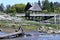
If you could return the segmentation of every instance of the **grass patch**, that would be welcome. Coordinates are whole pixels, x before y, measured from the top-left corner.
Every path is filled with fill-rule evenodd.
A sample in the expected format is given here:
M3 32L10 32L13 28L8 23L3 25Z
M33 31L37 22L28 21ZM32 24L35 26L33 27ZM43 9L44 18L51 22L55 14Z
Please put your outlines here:
M41 24L37 22L30 21L18 22L13 22L5 20L1 20L0 23L0 27L5 27L18 28L21 24L22 26L22 28L26 29L35 30L38 28L40 28L42 26L49 27L53 27L51 28L57 29L57 27L60 27L58 25L54 24ZM30 24L28 25L23 26L23 23L24 24Z
M37 30L37 26L23 26L22 28L26 29L27 30Z

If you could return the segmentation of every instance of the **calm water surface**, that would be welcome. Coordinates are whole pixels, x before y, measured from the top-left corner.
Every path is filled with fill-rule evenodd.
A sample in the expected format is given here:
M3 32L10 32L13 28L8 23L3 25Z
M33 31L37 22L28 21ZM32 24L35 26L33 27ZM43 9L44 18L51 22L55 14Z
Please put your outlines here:
M34 31L30 32L25 32L25 34L32 34L27 36L28 35L25 35L22 37L9 39L0 39L1 40L60 40L60 34L53 34L47 35L47 34ZM40 35L43 34L45 35Z

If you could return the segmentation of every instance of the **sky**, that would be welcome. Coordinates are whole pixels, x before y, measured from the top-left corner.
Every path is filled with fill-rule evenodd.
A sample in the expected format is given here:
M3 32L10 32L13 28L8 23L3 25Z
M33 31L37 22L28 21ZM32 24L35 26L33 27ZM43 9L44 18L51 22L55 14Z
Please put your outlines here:
M37 0L0 0L0 4L3 3L4 5L5 6L10 4L11 5L22 3L26 4L28 2L32 3L37 2L39 1ZM60 0L49 0L51 3L51 1L54 2L60 2ZM43 1L41 0L40 0L41 2Z

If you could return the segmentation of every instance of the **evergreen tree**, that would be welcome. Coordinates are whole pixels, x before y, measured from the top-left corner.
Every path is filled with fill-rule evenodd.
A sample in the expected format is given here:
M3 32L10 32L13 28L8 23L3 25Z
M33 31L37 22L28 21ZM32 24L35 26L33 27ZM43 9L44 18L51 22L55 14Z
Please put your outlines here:
M4 6L2 2L0 6L0 11L3 12L4 10Z
M25 12L28 11L29 8L32 7L30 3L28 2L25 8Z
M58 13L60 8L58 7L60 7L60 3L58 2L54 2L54 9L55 11L54 12Z
M49 13L50 9L49 10L50 7L49 2L50 1L47 0L43 1L42 6L43 4L43 10L47 10Z
M8 15L9 11L9 10L11 6L9 5L7 5L6 8L6 12Z
M41 5L40 0L38 2L39 7L40 6L41 8Z
M50 11L53 12L54 12L54 5L51 1L50 3Z

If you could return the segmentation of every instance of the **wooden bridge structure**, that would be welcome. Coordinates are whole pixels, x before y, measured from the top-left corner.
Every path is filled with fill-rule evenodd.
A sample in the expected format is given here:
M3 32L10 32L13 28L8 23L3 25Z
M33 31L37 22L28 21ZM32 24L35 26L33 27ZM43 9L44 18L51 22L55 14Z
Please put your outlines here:
M34 13L32 14L16 14L17 17L25 17L25 19L31 20L38 19L36 18L40 19L40 17L41 17L45 18L42 20L47 20L51 18L54 18L54 23L56 23L56 19L58 19L56 17L60 15L58 14L53 13L47 14L42 14L44 13L38 14L39 13Z

